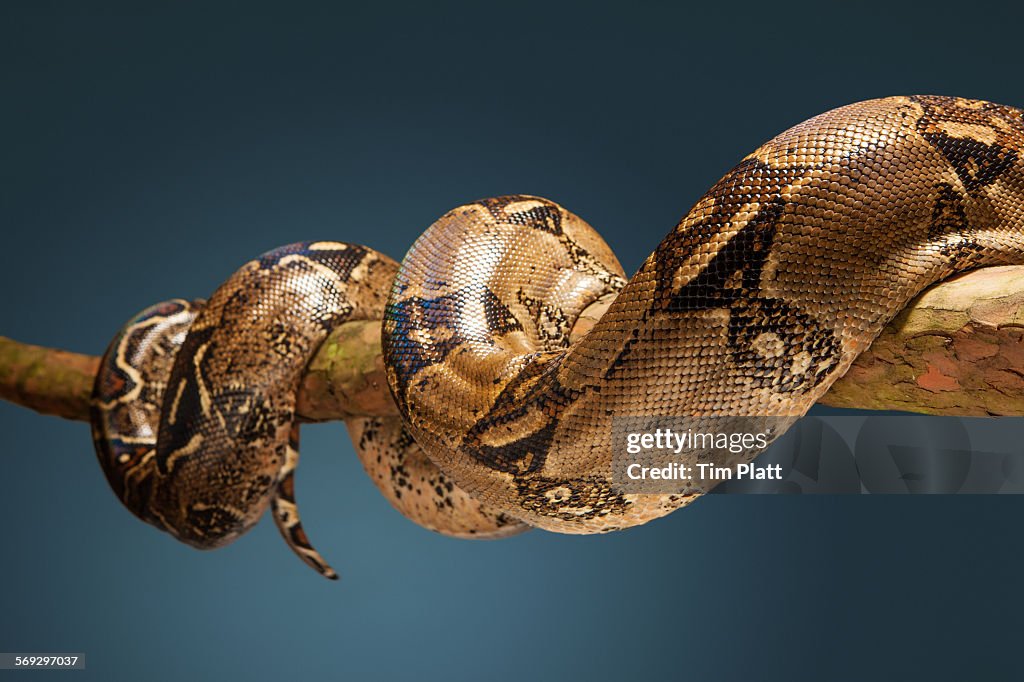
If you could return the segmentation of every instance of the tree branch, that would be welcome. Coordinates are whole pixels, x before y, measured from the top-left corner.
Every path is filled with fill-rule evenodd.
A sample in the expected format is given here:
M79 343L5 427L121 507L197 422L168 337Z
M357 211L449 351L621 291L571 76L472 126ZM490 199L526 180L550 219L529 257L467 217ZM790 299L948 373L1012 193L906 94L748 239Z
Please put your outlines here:
M896 317L820 402L831 406L955 415L1024 415L1024 265L981 269L932 286ZM300 390L297 407L300 417L308 421L324 421L354 415L389 416L398 414L387 386L381 353L379 321L345 323L331 333L307 368ZM0 397L44 414L79 420L88 420L89 397L99 358L35 346L0 337ZM574 338L588 332L610 301L600 301L583 313L573 331Z
M969 272L929 288L896 317L840 381L833 385L821 402L832 406L967 416L1024 416L1024 265L987 268Z
M100 358L61 350L20 343L5 337L0 337L0 398L29 408L43 414L53 415L76 420L89 420L89 400L95 375L99 365Z

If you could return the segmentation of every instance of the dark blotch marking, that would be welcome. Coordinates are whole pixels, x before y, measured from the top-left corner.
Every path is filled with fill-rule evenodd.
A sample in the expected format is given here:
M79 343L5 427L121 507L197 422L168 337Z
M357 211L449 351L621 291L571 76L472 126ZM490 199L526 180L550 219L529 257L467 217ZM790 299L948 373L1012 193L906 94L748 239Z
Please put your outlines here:
M840 344L831 331L821 326L811 317L782 300L773 298L757 298L730 308L729 338L734 360L754 382L755 386L762 388L772 387L778 392L791 392L811 389L820 384L838 363L841 351ZM786 351L777 357L767 357L756 350L754 344L760 334L774 333L781 341ZM804 372L794 372L792 362L802 352L808 353L810 362Z
M931 224L929 225L928 238L935 238L943 235L960 233L969 230L968 221L964 204L964 197L951 185L947 183L940 183L937 187L939 195L933 208Z
M466 435L460 449L489 468L518 475L539 470L544 464L557 424L555 417L582 395L581 391L567 389L558 382L553 372L558 366L559 356L530 363L503 389L483 419L479 420ZM500 446L483 445L482 438L486 432L522 418L528 413L538 410L549 417L542 426L518 439Z
M965 236L945 245L939 251L949 259L950 267L957 272L981 265L985 262L984 248L973 238Z
M427 367L444 362L452 351L467 342L493 344L495 338L514 331L522 331L523 327L510 310L489 289L477 292L459 291L432 299L413 297L389 306L385 314L385 320L389 330L390 359L395 365L401 395L405 394L414 376ZM465 333L467 326L460 323L466 316L465 309L472 303L483 305L486 328L471 336ZM432 343L424 344L413 336L418 330L432 334ZM444 329L450 330L446 336L435 331Z
M762 209L720 249L704 270L667 300L667 308L672 311L703 310L724 307L759 290L761 275L776 233L777 223L784 210L784 202L776 198Z
M917 121L918 132L939 151L953 167L968 193L972 194L995 181L1014 165L1018 157L1017 151L1012 148L1013 135L1005 130L1007 124L1019 134L1021 130L1020 114L1017 110L990 102L983 103L979 106L960 106L957 99L934 96L914 96L912 100L922 106L925 114ZM947 121L989 127L996 134L996 142L989 144L971 138L951 136L941 130L941 123Z
M622 494L611 489L609 481L599 476L590 476L567 480L547 478L536 474L529 474L515 479L521 506L524 509L540 516L570 521L586 520L624 513L629 504ZM559 497L549 497L547 493L561 488L567 488L570 493ZM581 508L590 508L582 513Z
M835 334L810 315L779 299L760 295L763 271L786 206L780 190L803 173L802 169L785 172L770 168L756 159L748 159L722 180L713 191L716 201L712 214L684 235L678 230L658 247L656 307L667 314L726 308L730 313L728 330L733 359L759 387L772 387L781 392L808 390L821 383L838 362L841 349ZM772 196L768 202L764 200L758 213L738 230L694 278L673 293L673 281L678 265L721 230L741 206L763 195ZM774 333L783 344L784 351L774 358L764 357L753 345L763 333ZM635 329L605 374L610 377L621 369L641 339ZM792 358L805 351L810 355L810 364L805 372L793 373Z
M498 224L514 224L541 230L557 235L562 235L562 217L561 212L557 205L539 198L522 195L511 195L481 200L476 203L486 209ZM523 211L508 211L507 207L512 204L525 201L538 202L542 204Z
M1008 170L1017 161L1017 152L996 143L991 145L969 138L952 137L944 133L924 133L923 137L939 150L951 164L968 192L972 194L981 188L991 184Z
M214 506L202 509L193 506L187 511L188 529L189 533L201 540L210 537L223 537L233 532L240 530L242 525L242 519L232 512L223 508Z
M178 353L175 363L176 368L180 365L190 370L182 376L173 373L164 396L157 442L156 465L161 474L168 474L167 463L170 454L187 445L201 422L205 419L198 385L191 359L204 344L208 343L215 330L212 326L204 329L191 329ZM185 387L181 389L176 411L172 416L171 409L179 393L180 382L185 381ZM187 364L180 362L184 358L188 359ZM174 424L169 423L173 416Z
M769 243L774 234L774 223L781 213L782 204L780 200L781 191L807 172L806 168L773 169L754 157L741 162L704 195L714 199L710 214L686 229L681 224L661 242L651 258L656 274L656 304L660 310L672 305L675 274L680 265L727 228L732 218L743 206L756 200L763 204L760 214L750 223L758 223L763 231L767 231ZM736 265L719 261L718 267L734 270Z

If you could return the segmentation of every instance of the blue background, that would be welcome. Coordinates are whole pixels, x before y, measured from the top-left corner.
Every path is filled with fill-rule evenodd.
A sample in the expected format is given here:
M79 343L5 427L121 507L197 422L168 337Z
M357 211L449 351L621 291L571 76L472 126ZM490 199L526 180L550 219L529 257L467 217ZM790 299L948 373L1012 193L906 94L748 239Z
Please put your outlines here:
M638 4L382 5L133 4L6 2L0 8L0 293L0 332L19 340L99 354L123 320L158 299L206 296L237 266L262 251L294 240L326 238L363 242L398 258L436 217L467 200L519 191L553 198L597 226L631 273L708 186L762 141L809 116L851 101L893 94L958 94L1023 106L1018 10L972 2L955 10L789 3L749 9L725 2L677 9ZM423 531L393 511L363 474L339 423L306 428L297 490L311 538L344 576L337 585L319 578L290 554L269 522L226 549L201 554L136 521L112 496L94 460L87 427L0 403L1 480L0 651L86 651L89 679L439 679L1019 679L1024 617L1022 497L841 497L716 496L647 526L608 536L572 537L536 532L497 542L456 541Z

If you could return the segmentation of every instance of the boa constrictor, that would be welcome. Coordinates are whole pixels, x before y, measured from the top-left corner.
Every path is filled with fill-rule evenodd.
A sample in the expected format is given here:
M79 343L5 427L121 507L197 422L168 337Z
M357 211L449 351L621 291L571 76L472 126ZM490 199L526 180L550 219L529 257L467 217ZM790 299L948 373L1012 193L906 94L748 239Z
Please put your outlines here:
M611 420L618 415L758 415L797 418L809 409L905 304L923 288L956 272L989 264L1024 263L1024 121L1020 110L987 102L920 95L867 101L829 111L780 134L747 157L702 197L628 282L610 249L583 220L549 200L514 195L471 203L443 215L415 244L400 266L365 247L326 242L287 246L241 268L200 311L182 301L163 304L140 314L121 331L107 353L95 390L94 430L100 461L116 493L135 514L197 547L217 547L250 528L269 505L286 539L302 558L329 576L333 574L309 544L299 524L292 484L296 459L295 391L303 368L331 327L349 319L383 319L383 345L390 386L404 420L351 419L348 423L364 465L394 505L418 523L447 534L482 537L504 536L532 526L565 533L596 533L642 524L692 502L700 488L672 494L625 494L612 482ZM603 301L611 306L582 339L569 338L581 310Z
M294 474L298 459L298 425L295 419L296 392L305 365L332 328L348 320L381 319L387 290L399 266L390 259L368 248L335 242L312 242L283 246L243 266L205 302L168 301L148 308L128 322L111 343L101 363L94 388L92 416L93 437L100 463L116 495L133 514L197 548L214 548L229 543L254 525L269 505L282 536L299 557L329 579L338 575L311 545L302 527L294 495ZM398 419L353 417L345 421L365 469L392 504L408 517L427 528L458 537L500 537L521 530L524 526L505 514L488 510L456 486L427 459Z

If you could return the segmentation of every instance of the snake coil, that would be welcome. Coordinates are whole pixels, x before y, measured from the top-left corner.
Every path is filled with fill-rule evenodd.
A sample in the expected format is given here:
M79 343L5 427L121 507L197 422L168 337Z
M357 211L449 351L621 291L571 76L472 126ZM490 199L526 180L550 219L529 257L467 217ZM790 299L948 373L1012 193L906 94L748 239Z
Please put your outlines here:
M1018 109L961 98L918 96L867 101L832 110L789 129L750 154L703 196L628 281L610 249L586 222L551 201L531 196L507 196L470 203L444 215L420 237L401 265L366 247L336 242L307 242L279 248L245 265L205 302L170 301L150 308L129 321L110 344L95 384L92 423L99 460L116 495L138 517L199 548L219 547L249 529L269 506L284 537L301 558L328 577L336 575L310 544L300 522L293 488L299 451L294 397L304 368L332 327L352 319L383 319L382 341L389 383L402 419L352 418L345 420L364 466L393 505L420 525L459 537L501 537L532 526L565 533L596 533L642 524L687 504L704 491L696 487L673 494L626 494L613 482L611 420L618 415L770 416L794 419L805 413L912 297L927 286L956 272L985 265L1024 263L1024 121ZM603 300L611 304L594 328L579 340L569 336L580 311Z

